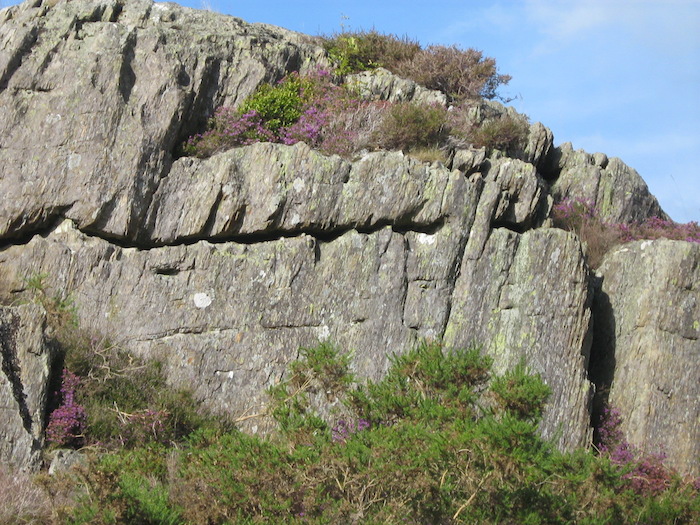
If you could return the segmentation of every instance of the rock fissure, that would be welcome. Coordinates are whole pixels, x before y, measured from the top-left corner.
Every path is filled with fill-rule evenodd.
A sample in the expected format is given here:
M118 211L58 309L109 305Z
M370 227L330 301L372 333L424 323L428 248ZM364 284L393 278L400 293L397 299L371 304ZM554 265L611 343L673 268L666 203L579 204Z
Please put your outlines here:
M10 314L6 323L0 323L0 352L2 355L2 371L10 385L24 428L28 434L32 434L32 417L28 407L21 376L22 376L20 366L17 359L16 350L17 345L16 338L16 333L18 329L19 319L18 315Z

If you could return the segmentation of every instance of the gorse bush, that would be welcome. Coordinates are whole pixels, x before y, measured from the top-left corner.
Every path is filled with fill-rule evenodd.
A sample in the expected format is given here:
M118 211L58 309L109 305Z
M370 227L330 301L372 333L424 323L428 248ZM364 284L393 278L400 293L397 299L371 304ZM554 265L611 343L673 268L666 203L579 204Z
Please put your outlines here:
M586 450L564 455L538 436L537 424L549 390L539 377L528 374L524 364L500 377L489 375L490 360L475 349L447 349L436 343L425 343L393 359L387 375L377 382L357 383L349 372L348 356L327 344L300 350L300 359L291 365L284 381L270 390L272 412L281 416L278 434L262 438L219 428L200 428L176 449L153 442L95 457L84 471L85 497L69 511L69 523L166 523L170 524L279 523L487 523L695 523L700 516L698 490L669 471L660 489L637 491L627 470L604 454L597 457ZM322 417L313 404L320 399L334 406L340 413L328 412ZM480 403L486 397L497 397L498 404L490 410Z

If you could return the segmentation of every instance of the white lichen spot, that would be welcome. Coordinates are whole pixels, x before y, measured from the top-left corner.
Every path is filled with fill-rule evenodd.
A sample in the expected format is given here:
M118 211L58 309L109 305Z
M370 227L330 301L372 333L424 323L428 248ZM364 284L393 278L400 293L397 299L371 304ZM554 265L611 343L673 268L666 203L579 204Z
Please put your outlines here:
M193 301L196 308L204 309L211 305L212 301L211 297L207 294L202 292L193 294Z
M316 334L319 340L323 341L324 340L328 339L330 335L330 330L328 326L327 325L323 325L316 328Z
M304 180L298 177L294 179L293 184L293 188L296 192L300 192L304 190L306 185Z
M435 235L433 235L422 233L418 233L416 236L417 242L421 244L427 245L431 245L435 243L436 241Z
M642 251L643 250L647 247L651 245L654 242L651 240L647 240L643 242L642 243L640 247Z
M68 169L71 170L76 168L80 166L82 159L81 155L79 154L72 154L68 156L67 166L68 164Z
M58 122L62 120L62 116L59 114L51 113L46 117L45 122L50 125L56 124Z

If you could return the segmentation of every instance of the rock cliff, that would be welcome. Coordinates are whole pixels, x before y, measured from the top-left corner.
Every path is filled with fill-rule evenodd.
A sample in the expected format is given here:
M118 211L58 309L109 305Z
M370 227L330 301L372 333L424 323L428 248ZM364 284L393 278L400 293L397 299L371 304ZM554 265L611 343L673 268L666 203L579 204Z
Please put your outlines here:
M577 235L550 227L553 197L577 196L597 202L608 219L622 222L665 215L641 178L619 160L554 146L552 133L540 123L531 125L526 146L511 158L470 149L456 149L446 164L421 162L396 151L372 151L352 161L318 153L304 144L253 143L202 159L176 156L177 145L203 126L219 105L237 105L261 83L327 64L325 52L308 37L273 27L146 0L73 0L69 2L29 2L0 11L0 299L8 305L26 300L27 278L44 273L49 291L72 296L81 327L110 337L131 353L162 359L172 384L190 387L209 408L232 417L260 412L266 401L265 388L278 381L300 346L328 339L353 352L353 369L362 376L376 378L387 368L389 356L428 338L462 346L475 342L494 358L495 370L504 370L524 359L554 390L540 429L564 450L591 444L591 407L595 389L610 389L610 400L621 408L630 442L666 445L675 467L699 474L698 323L700 249L685 242L660 241L630 245L610 254L596 276L588 267ZM31 467L41 444L50 355L40 334L41 314L34 306L1 310L3 429L0 459ZM382 70L351 79L370 97L445 103L439 95ZM264 431L269 423L262 417L245 421L248 431ZM513 111L492 103L483 111Z

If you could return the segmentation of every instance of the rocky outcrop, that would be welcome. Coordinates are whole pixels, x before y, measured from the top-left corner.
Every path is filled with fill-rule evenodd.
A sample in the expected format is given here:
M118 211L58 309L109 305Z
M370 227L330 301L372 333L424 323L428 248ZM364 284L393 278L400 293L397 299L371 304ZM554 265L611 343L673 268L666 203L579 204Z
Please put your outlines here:
M585 444L589 437L591 388L587 373L590 350L590 296L587 275L579 241L573 234L554 229L541 229L519 234L503 229L494 230L479 257L464 257L453 295L451 310L444 337L447 345L462 346L472 343L483 344L485 351L494 358L494 369L502 373L524 360L531 371L539 373L553 390L553 396L545 414L542 428L545 436L555 439L561 448L569 450Z
M45 415L47 404L49 383L52 360L52 353L44 338L44 331L46 319L44 311L35 304L16 307L0 307L0 356L2 365L0 376L0 464L8 464L20 469L34 469L40 466L42 449L44 441Z
M646 184L636 171L626 165L618 158L609 158L603 153L590 154L580 150L574 151L569 142L557 148L556 154L559 158L558 163L558 175L552 187L552 193L556 201L567 199L587 201L597 209L602 220L613 223L626 223L641 222L650 217L668 218L661 208L656 199L649 191Z
M282 29L248 24L239 19L148 0L71 1L67 2L28 2L2 11L0 34L0 192L4 198L0 213L0 236L18 238L54 226L59 217L68 217L84 230L118 239L135 240L151 208L151 198L170 171L177 147L187 137L203 129L216 107L241 103L261 82L278 80L291 70L304 70L324 63L324 51L304 36Z
M700 475L700 319L700 244L665 240L641 241L628 244L607 255L599 270L602 280L595 309L595 315L599 325L596 331L595 348L604 366L596 380L609 390L609 403L620 411L623 420L622 428L627 440L651 453L662 451L668 454L668 462L682 472Z
M411 80L402 78L395 75L383 68L377 68L373 70L349 75L346 79L346 84L357 92L364 98L371 100L384 100L392 102L414 102L420 104L436 104L445 106L447 102L446 96L441 92L427 89Z
M25 294L27 276L46 274L47 292L72 297L82 330L103 334L130 352L163 360L171 384L189 387L209 408L233 418L245 414L245 429L263 432L269 422L253 415L264 412L266 387L276 383L300 348L327 339L353 353L352 367L358 375L377 379L387 368L390 354L410 348L424 337L459 346L480 344L500 372L522 360L553 388L540 431L565 451L590 443L591 370L600 389L611 383L610 399L629 415L628 438L646 444L660 431L677 437L667 443L678 469L697 470L697 448L683 441L682 432L697 432L697 376L668 357L671 347L691 361L697 352L697 271L700 255L683 243L634 245L609 257L601 270L604 282L596 288L575 235L548 227L553 198L590 198L610 221L631 221L664 214L637 174L617 160L554 146L552 132L540 123L530 124L527 142L513 158L460 144L447 163L422 163L399 152L372 151L353 161L320 154L305 145L252 144L202 159L178 157L178 144L203 127L217 106L238 104L263 81L276 81L288 72L328 65L325 52L305 36L269 26L250 25L238 19L145 0L72 0L68 2L27 3L0 11L0 301L11 302ZM7 429L0 451L24 465L34 465L40 444L50 353L40 345L40 312L3 308L3 365ZM440 95L380 70L352 77L370 97L445 104ZM474 108L475 120L506 114L521 119L512 109L490 102ZM670 272L674 265L689 272L677 282L652 280L652 272ZM657 362L670 363L652 377L640 373ZM682 413L696 418L682 427Z

